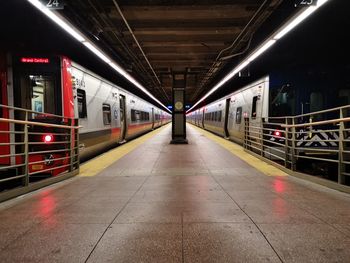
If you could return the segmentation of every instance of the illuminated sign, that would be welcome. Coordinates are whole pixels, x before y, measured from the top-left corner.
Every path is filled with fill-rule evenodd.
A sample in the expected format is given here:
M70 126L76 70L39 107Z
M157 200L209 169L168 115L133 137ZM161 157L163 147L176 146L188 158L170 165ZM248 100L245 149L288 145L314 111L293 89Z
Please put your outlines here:
M23 63L40 63L45 64L50 63L49 59L47 58L36 58L24 57L19 60Z
M295 7L303 6L306 7L313 5L313 6L317 5L317 0L295 0L294 3Z
M40 0L40 1L46 8L56 10L64 9L64 6L65 4L63 0Z

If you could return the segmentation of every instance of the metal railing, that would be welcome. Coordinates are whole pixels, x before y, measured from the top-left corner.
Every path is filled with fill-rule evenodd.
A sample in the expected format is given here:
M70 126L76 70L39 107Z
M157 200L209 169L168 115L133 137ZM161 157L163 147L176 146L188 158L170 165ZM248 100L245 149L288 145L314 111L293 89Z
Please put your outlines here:
M278 163L291 170L314 175L339 183L338 184L350 186L350 105L296 116L276 117L271 117L267 119L253 120L245 119L244 140L244 148L254 153Z
M26 192L24 189L44 179L57 178L68 174L77 173L79 169L79 146L78 120L52 114L39 112L0 104L0 201L2 193L16 189L22 189L21 193ZM59 181L56 179L51 181Z

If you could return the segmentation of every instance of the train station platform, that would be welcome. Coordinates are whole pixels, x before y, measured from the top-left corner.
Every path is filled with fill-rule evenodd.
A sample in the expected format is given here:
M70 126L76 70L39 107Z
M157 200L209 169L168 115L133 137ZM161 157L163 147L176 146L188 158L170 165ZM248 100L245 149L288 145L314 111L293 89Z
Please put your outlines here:
M82 165L79 176L16 199L0 204L0 262L7 262L350 262L350 195L293 177L247 154L237 145L190 125L186 126L189 145L177 145L169 144L171 137L171 125L168 125L110 151Z

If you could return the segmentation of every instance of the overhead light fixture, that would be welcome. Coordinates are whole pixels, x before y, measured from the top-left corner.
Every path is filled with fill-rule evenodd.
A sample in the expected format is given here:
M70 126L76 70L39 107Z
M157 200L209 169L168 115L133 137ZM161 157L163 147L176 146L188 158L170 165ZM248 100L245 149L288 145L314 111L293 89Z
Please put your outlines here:
M262 54L274 44L275 44L277 40L273 39L268 40L265 44L264 44L255 52L246 59L246 61L252 62L254 60Z
M231 79L239 72L258 57L261 55L280 39L284 36L308 17L312 14L329 0L318 0L317 5L308 7L303 10L296 15L287 22L278 30L270 37L264 41L262 45L261 45L252 52L238 65L232 70L218 83L205 95L190 108L187 112L189 112L205 99Z
M100 50L90 41L78 30L61 16L55 12L54 12L46 7L38 0L26 0L34 6L53 21L73 37L87 48L94 54L106 63L116 71L132 83L139 89L149 96L149 97L155 101L170 113L172 112L157 99L145 88L135 79L129 74L120 66L106 55L105 53Z
M89 42L83 41L85 42L82 42L86 47L101 59L105 62L107 63L111 63L111 60L106 56L98 49L93 45Z

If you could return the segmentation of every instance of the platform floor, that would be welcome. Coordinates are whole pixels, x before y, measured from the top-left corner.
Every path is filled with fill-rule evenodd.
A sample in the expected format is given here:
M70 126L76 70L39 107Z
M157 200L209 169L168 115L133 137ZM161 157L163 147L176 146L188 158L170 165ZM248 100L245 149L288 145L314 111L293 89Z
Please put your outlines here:
M171 125L157 130L146 138L118 148L84 165L80 176L17 199L0 204L0 262L211 262L350 262L350 196L346 194L289 176L271 166L258 165L259 160L249 157L237 146L239 158L212 139L208 134L188 124L188 135L189 145L170 145Z

